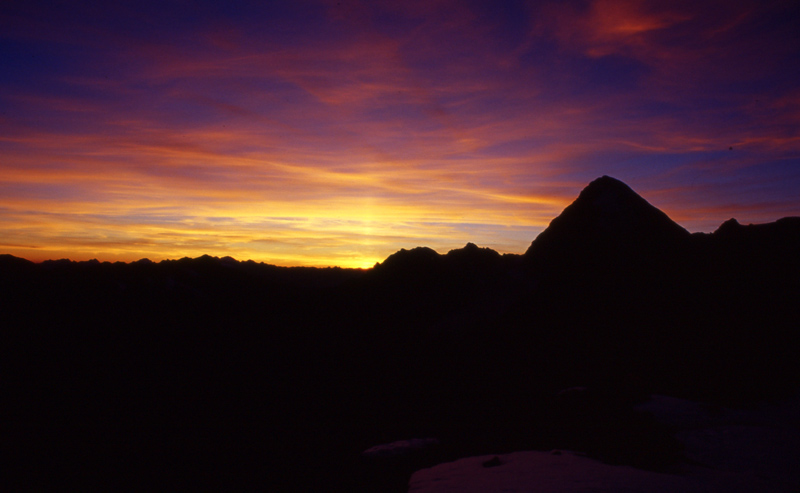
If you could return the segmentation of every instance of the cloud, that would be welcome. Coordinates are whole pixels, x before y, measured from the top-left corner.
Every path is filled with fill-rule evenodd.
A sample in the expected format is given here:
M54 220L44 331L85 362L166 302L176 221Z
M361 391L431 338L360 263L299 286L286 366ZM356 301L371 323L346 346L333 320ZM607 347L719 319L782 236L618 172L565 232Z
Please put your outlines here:
M71 249L82 254L160 258L197 252L286 263L371 265L399 248L426 244L446 251L470 241L520 253L590 179L609 173L658 196L661 203L691 224L693 201L702 227L727 210L728 199L707 192L717 186L743 187L736 180L766 184L735 206L772 212L797 210L797 199L766 200L760 193L792 194L772 182L797 161L800 98L789 72L800 48L782 4L728 4L583 1L541 2L498 8L459 2L331 2L258 6L199 7L189 20L179 17L179 5L104 6L71 12L18 5L0 15L17 52L0 63L15 67L0 79L0 205L11 214L0 221L2 237L15 245L41 245L36 252ZM684 188L700 179L704 187ZM76 21L67 30L62 19Z

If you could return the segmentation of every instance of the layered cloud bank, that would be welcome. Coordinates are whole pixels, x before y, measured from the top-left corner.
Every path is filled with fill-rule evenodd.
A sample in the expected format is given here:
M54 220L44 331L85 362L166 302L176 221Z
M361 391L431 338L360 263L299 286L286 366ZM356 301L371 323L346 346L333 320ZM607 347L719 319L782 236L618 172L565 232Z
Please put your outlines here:
M795 33L799 9L784 2L662 4L644 1L475 4L456 2L357 3L319 2L264 7L240 4L224 7L165 4L53 6L46 2L5 5L0 10L0 231L0 250L35 260L60 257L123 260L172 258L210 253L286 265L370 266L398 249L423 244L444 251L471 241L505 252L520 253L590 178L607 173L624 179L689 230L709 231L733 215L743 222L764 222L799 213L800 95L796 86L800 43Z

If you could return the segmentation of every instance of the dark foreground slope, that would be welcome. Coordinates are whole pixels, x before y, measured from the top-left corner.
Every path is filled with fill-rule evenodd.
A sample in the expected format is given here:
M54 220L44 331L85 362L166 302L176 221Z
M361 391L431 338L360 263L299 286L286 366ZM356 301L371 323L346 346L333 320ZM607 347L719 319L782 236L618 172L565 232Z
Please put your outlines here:
M401 491L413 469L466 455L527 449L572 448L606 460L653 468L669 467L682 453L668 432L632 409L634 404L653 392L732 406L791 395L800 387L796 337L800 310L800 218L787 218L767 225L743 226L730 220L712 234L689 234L621 182L605 176L591 183L522 255L503 255L471 244L442 256L427 248L399 251L371 270L289 269L213 257L127 264L58 261L35 264L9 256L0 257L0 320L3 332L3 389L8 413L6 441L16 460L1 474L32 488L51 486L252 488L274 490ZM395 458L364 457L361 452L378 444L413 438L437 438L430 450ZM587 391L561 392L577 385Z

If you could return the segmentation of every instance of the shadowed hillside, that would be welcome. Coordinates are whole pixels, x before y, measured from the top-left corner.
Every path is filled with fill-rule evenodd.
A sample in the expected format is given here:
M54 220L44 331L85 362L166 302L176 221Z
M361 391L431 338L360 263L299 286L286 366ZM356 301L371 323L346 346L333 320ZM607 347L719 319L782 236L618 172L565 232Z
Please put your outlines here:
M690 234L618 180L604 176L592 182L521 255L505 255L471 244L443 255L424 247L397 252L370 270L287 268L207 256L173 261L121 263L50 261L37 264L7 255L0 257L0 302L3 337L4 394L9 395L9 441L15 448L14 476L26 487L96 486L184 487L402 491L412 470L465 455L529 449L572 448L602 459L660 470L681 459L681 451L669 433L632 408L653 392L723 405L741 406L794 394L800 387L796 337L800 310L800 218L785 218L770 224L744 226L731 219L712 234ZM361 452L381 443L435 436L431 450L389 460L364 458ZM561 392L574 386L590 390L576 394Z

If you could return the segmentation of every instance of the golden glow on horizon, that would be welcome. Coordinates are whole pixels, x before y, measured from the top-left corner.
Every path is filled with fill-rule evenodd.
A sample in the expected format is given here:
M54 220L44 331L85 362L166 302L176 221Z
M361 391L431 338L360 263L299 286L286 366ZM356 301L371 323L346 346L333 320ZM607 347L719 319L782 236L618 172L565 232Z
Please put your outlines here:
M108 3L95 13L76 8L69 30L59 8L9 17L7 37L22 49L19 57L0 58L0 138L0 251L31 259L157 260L207 254L286 265L369 267L403 247L429 246L441 252L472 242L506 253L521 253L590 180L607 173L622 180L689 230L711 230L733 215L743 222L763 222L798 213L796 170L800 141L800 92L786 74L799 49L794 27L779 7L757 4L719 8L698 3L675 5L643 0L592 0L587 3L536 2L512 12L461 4L419 2L354 4L345 12L331 4L267 4L241 17L234 9L211 13L197 7L197 23L179 14L154 36L150 23L133 25L128 12ZM263 22L270 18L293 28L288 33ZM103 27L108 18L117 20L114 31Z

